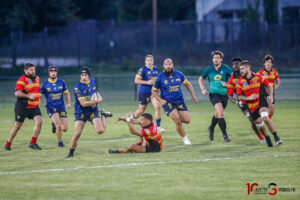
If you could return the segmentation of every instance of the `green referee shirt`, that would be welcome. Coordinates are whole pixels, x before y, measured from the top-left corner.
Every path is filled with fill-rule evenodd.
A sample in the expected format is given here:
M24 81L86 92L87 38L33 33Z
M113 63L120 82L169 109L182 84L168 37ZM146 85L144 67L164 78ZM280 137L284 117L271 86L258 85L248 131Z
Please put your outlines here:
M227 83L228 81L228 80L232 74L232 72L231 68L226 65L222 64L221 65L217 72L213 65L207 67L201 75L201 76L204 80L207 76L209 80L209 87L210 93L213 93L222 95L226 95L227 93L227 87L223 87L221 83L222 81Z

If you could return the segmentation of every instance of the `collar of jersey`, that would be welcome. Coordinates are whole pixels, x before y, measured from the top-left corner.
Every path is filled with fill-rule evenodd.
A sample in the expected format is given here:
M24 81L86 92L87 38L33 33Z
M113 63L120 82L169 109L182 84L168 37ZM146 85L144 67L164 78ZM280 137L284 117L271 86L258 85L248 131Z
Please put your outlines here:
M87 83L85 83L80 80L81 83L84 84L89 84L90 83L90 79Z
M53 82L51 78L48 78L48 81L51 83L56 83L57 81L57 77L55 81L54 80Z
M264 70L268 73L272 72L273 69L271 68L269 72L265 67Z
M149 67L145 65L145 67L152 70L153 69L153 65L152 67Z

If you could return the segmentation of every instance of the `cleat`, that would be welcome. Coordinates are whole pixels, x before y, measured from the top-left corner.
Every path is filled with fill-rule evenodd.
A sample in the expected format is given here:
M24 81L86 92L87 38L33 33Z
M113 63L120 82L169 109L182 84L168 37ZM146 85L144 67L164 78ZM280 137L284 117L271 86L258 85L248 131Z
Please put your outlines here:
M184 138L183 140L185 145L191 145L191 141L187 138Z
M226 134L224 137L224 141L227 142L231 142L231 140Z
M283 142L279 139L280 140L276 141L277 145L279 146L283 144Z
M109 149L108 153L120 153L120 151L118 150Z
M5 146L5 150L7 151L11 151L11 147L9 146Z
M158 130L160 133L165 132L165 129L161 127L158 127Z
M41 149L38 145L37 143L33 144L29 144L29 148L31 148L37 150L41 150Z
M56 133L56 127L54 123L52 121L52 132L53 134Z
M69 158L73 157L73 154L70 153L65 157L66 159Z
M110 117L114 116L113 115L111 112L107 111L104 109L103 108L100 112L102 117L103 115L105 118Z
M210 141L213 141L214 139L214 132L211 127L211 126L208 127L209 137Z
M266 144L266 141L264 140L260 140L260 144L263 144L261 145Z

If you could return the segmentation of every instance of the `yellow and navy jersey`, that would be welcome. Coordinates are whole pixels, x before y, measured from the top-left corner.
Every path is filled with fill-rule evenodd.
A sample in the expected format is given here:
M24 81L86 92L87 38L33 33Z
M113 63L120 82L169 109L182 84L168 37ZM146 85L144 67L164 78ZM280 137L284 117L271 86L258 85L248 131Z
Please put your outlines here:
M165 75L164 71L163 73L162 71L158 76L156 81L153 87L153 89L157 91L160 89L161 91L161 98L165 100L169 103L183 103L184 101L183 95L181 87L181 84L184 84L187 80L183 74L180 71L174 70L173 74L169 76Z
M49 109L53 108L60 109L65 109L63 94L68 92L68 90L65 83L62 79L57 78L57 79L53 81L50 78L44 82L43 83L40 90L40 96L45 95L46 101L46 108Z
M96 85L96 83L94 79L89 79L91 80L87 83L84 83L80 81L76 84L74 88L75 100L75 114L88 112L92 112L98 110L98 106L96 106L82 107L79 101L79 99L84 99L88 101L90 100L92 95L96 92L97 92Z
M158 70L156 66L150 67L144 66L139 69L137 75L136 73L136 77L139 77L141 80L146 81L153 80L155 83L158 74ZM151 93L152 86L150 85L141 84L139 88L139 94L150 93Z

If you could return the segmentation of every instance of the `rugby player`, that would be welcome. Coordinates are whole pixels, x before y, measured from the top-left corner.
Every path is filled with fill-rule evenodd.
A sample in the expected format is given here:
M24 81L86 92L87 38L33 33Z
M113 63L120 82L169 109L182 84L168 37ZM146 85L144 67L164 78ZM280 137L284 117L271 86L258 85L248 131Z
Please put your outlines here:
M73 157L75 150L77 146L77 142L82 132L85 125L86 121L92 122L94 128L97 134L104 134L106 127L106 117L112 117L112 113L109 112L103 109L100 112L101 116L100 117L97 104L102 102L102 97L98 91L97 92L96 83L94 79L90 78L91 73L89 67L82 67L80 74L80 81L76 84L74 89L75 97L75 131L70 143L70 149L69 154L65 157L68 158ZM97 99L91 101L91 96L95 93L97 93Z
M131 153L135 152L136 153L151 153L160 152L162 149L162 136L159 131L157 126L153 123L153 118L151 114L149 113L145 113L141 114L139 119L135 119L130 117L132 115L129 113L124 117L122 117L118 118L118 121L123 121L127 122L130 133L144 138L146 142L146 146L136 145L138 144L133 144L129 145L126 149L121 151L117 150L110 149L108 153ZM134 128L134 124L138 124L142 127L137 130Z
M155 83L152 89L152 94L163 106L163 108L166 114L171 117L174 122L176 126L177 131L182 138L185 145L191 145L191 141L187 138L185 130L182 123L190 123L190 115L188 111L187 107L184 101L183 94L181 88L182 83L186 87L191 95L194 102L198 103L198 99L195 95L194 90L192 85L185 77L182 73L174 69L173 61L169 58L166 58L163 63L164 71L159 74ZM158 90L162 91L161 92L161 96L159 95Z
M275 102L275 89L276 91L279 87L281 83L280 80L277 70L271 67L273 67L274 58L270 55L266 55L263 60L264 64L264 68L257 72L257 74L262 76L267 79L269 83L273 86L273 102L268 101L269 115L270 120L274 114L274 112L275 106L274 108ZM266 97L269 92L268 90L263 90L263 94L265 92L267 93L263 95L266 95Z
M139 108L135 111L134 116L134 118L139 118L140 114L144 113L147 107L149 102L151 102L154 107L155 110L156 124L160 132L164 132L165 131L161 126L160 128L161 118L161 106L157 99L152 96L151 93L152 85L153 85L156 79L158 74L158 70L156 66L152 65L154 64L154 57L151 55L147 55L145 58L145 65L139 69L134 81L135 83L140 85L138 94L139 100ZM137 145L142 145L143 139L142 137L138 137L138 140Z
M223 137L225 142L229 142L231 141L227 134L226 127L226 122L224 117L224 113L227 106L228 101L227 90L227 84L228 80L232 73L232 70L226 65L222 63L224 55L221 51L213 51L211 55L212 57L213 65L206 67L206 68L199 78L199 84L203 95L207 95L208 93L204 86L204 81L208 76L209 82L209 98L215 109L215 112L212 118L211 124L208 128L209 134L209 138L212 142L214 139L214 129L217 123L222 131Z
M68 130L68 124L67 113L65 107L63 95L65 93L67 102L66 107L68 109L70 109L70 94L66 86L65 81L57 77L58 73L58 67L54 65L50 65L48 69L48 72L49 78L42 84L40 92L40 96L45 95L46 101L46 106L47 112L55 128L54 128L57 138L59 147L64 147L64 144L62 140L62 131L65 132Z
M263 134L265 137L268 147L272 147L273 145L271 139L268 135L264 124L266 124L268 129L273 135L277 145L281 145L282 143L276 132L273 121L268 117L268 104L266 99L260 97L260 90L262 85L267 86L269 91L269 95L267 98L271 103L273 100L273 86L268 81L268 80L259 75L255 75L251 70L251 65L249 61L245 60L240 63L240 71L242 77L238 80L236 88L236 93L238 96L238 100L245 101L247 102L250 113L250 117L255 123L258 128Z
M240 72L239 63L243 60L239 57L236 57L232 59L232 64L233 74L228 81L227 90L227 94L229 99L232 103L237 105L241 110L243 113L249 120L251 124L251 126L253 130L256 134L260 140L261 145L262 144L265 144L265 142L263 134L259 132L254 122L251 120L250 115L247 104L245 101L240 101L235 98L234 97L234 93L236 93L236 86L237 82L240 78L241 77Z
M26 63L24 66L24 74L18 80L16 84L15 91L15 95L17 98L14 111L15 113L15 122L14 126L11 130L7 141L5 147L7 151L11 150L11 145L14 138L22 126L25 119L33 119L34 122L33 135L29 145L30 148L37 150L41 150L41 148L36 142L41 130L42 122L41 112L39 106L40 100L39 96L40 86L40 81L39 77L35 74L35 65L31 63Z

